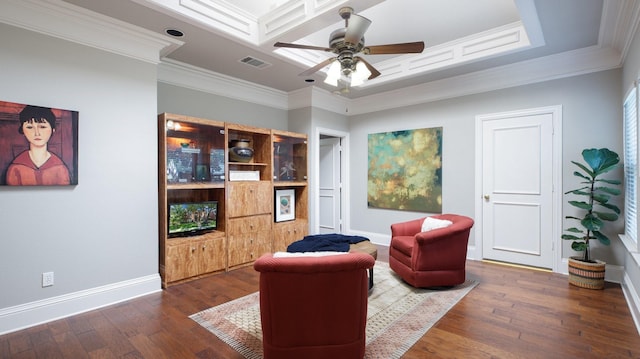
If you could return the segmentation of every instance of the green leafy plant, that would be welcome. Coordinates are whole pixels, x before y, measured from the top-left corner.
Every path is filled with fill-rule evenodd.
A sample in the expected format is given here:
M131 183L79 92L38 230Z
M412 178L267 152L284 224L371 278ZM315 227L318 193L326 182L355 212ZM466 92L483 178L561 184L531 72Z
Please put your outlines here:
M602 231L606 221L617 221L620 210L616 205L609 203L611 196L617 196L622 192L613 186L621 185L621 181L612 179L602 179L600 176L616 168L620 160L618 154L606 148L600 149L586 149L582 151L582 156L588 167L576 161L570 161L583 171L574 171L574 175L584 180L580 182L584 186L564 193L586 197L585 201L571 200L567 202L573 206L585 211L583 217L568 216L564 218L578 220L582 228L572 227L565 230L569 234L563 234L562 239L573 240L571 248L576 251L584 252L582 260L591 263L589 241L594 238L604 245L610 245L610 240Z

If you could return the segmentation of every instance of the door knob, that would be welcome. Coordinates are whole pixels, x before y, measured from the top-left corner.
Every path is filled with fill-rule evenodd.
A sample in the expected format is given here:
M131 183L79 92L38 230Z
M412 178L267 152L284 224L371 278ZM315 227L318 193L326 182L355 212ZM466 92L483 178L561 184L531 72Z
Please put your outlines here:
M486 194L483 196L485 200L489 200L490 199L490 195Z

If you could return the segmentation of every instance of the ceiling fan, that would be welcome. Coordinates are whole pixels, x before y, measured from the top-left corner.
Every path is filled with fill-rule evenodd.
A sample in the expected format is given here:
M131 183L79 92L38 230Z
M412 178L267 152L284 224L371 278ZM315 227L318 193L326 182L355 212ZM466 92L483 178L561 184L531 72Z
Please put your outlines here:
M424 50L424 41L370 46L365 46L364 34L371 24L371 20L356 14L351 7L344 7L339 10L339 14L345 21L345 27L335 30L330 34L329 47L325 47L276 42L274 47L282 47L323 51L335 53L336 56L329 58L299 74L301 76L308 76L331 64L326 82L337 86L337 80L343 75L351 79L351 85L356 86L366 79L374 79L382 74L362 57L356 55L360 53L366 55L420 53ZM361 75L356 78L356 74ZM357 84L353 81L357 80Z

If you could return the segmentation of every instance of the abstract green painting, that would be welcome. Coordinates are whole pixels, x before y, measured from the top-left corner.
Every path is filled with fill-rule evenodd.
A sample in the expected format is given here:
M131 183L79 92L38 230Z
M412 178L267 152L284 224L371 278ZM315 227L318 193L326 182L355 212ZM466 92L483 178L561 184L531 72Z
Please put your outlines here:
M368 207L434 213L442 213L442 127L368 134Z

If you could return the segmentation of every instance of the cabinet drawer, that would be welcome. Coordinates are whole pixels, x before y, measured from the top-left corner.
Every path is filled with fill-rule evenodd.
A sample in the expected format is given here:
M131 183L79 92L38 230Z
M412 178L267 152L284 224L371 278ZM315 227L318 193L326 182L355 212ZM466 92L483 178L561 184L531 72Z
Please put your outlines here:
M288 246L292 243L300 240L308 234L308 222L305 220L299 220L292 222L275 224L273 228L274 237L273 242L273 252L282 251L286 251Z
M231 267L253 261L263 254L271 251L272 233L270 229L229 235L228 239L229 245L228 243L229 266Z
M229 217L239 217L270 213L272 212L272 198L273 196L271 182L262 181L256 182L232 182L228 184L229 193L228 202L228 209Z
M262 230L271 230L271 217L270 213L265 215L261 215L239 218L230 219L227 224L227 231L229 235L235 235L245 233L254 232Z

